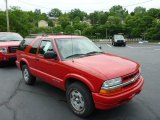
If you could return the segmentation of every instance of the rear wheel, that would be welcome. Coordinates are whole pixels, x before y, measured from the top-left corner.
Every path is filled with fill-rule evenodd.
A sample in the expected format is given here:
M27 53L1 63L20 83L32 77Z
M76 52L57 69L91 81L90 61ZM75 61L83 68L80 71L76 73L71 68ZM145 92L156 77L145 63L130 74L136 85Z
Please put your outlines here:
M70 107L74 114L76 114L78 116L82 117L86 117L90 115L93 111L94 110L94 106L92 97L91 93L85 85L81 83L77 82L76 82L72 84L67 88L66 97L67 97L67 101Z
M36 78L37 77L35 77L31 74L27 65L23 65L22 68L22 70L23 78L26 84L31 85L35 84Z

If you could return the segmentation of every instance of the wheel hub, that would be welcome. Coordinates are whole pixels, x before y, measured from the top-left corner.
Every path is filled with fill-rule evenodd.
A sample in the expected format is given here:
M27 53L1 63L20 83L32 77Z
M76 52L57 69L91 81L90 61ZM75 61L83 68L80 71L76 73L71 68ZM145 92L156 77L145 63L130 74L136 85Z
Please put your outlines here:
M70 98L71 104L75 110L80 111L82 111L84 108L84 102L82 94L78 91L77 90L73 90L70 95Z
M24 77L24 79L27 83L29 79L29 74L27 69L24 69L23 75Z

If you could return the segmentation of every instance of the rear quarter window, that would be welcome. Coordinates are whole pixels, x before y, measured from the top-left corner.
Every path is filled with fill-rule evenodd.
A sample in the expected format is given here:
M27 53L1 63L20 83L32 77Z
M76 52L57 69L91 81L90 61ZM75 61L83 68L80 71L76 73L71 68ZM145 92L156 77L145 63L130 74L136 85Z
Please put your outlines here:
M35 39L32 38L27 38L23 40L22 40L18 48L18 50L24 51L29 44Z

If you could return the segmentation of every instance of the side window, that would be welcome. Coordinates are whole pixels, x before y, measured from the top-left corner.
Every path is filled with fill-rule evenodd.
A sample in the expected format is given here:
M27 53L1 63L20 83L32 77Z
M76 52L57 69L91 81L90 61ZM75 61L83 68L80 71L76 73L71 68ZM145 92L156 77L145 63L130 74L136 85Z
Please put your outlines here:
M36 54L37 50L37 49L39 46L40 40L36 40L36 41L32 46L32 48L31 48L29 53L34 54Z
M52 46L52 42L47 40L43 40L41 43L39 50L39 54L42 55L43 55L48 51L54 51Z
M24 51L26 48L33 40L32 38L29 38L22 40L18 48L18 50Z

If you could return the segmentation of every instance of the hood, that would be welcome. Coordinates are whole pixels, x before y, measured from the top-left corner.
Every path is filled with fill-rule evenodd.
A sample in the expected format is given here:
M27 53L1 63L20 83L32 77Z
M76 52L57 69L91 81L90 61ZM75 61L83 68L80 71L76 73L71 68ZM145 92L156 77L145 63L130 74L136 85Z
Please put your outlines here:
M0 42L0 47L6 47L15 46L19 46L19 45L21 41L12 41L8 42Z
M139 64L128 59L113 55L109 54L98 54L100 55L95 55L81 58L75 59L74 58L74 62L70 62L70 64L78 69L84 70L83 71L93 75L97 77L100 77L105 80L114 78L123 76L131 73L136 71L139 67Z

